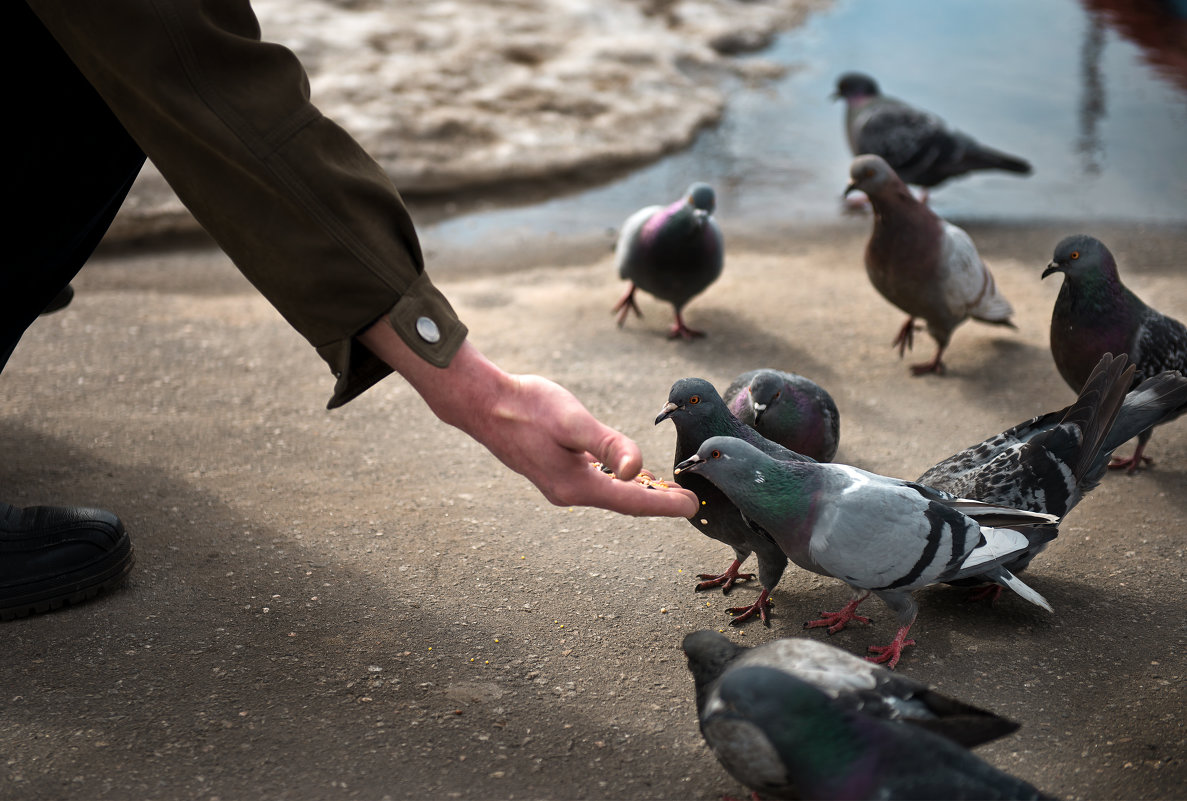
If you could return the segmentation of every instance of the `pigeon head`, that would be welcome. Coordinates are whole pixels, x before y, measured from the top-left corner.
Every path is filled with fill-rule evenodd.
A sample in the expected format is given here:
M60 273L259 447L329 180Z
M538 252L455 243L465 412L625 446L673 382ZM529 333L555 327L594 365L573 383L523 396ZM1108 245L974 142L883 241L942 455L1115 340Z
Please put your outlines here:
M697 472L705 475L716 483L718 478L737 479L744 477L746 481L756 481L760 483L764 480L759 469L755 467L766 456L761 451L740 438L725 436L716 436L706 439L694 455L675 466L675 473L688 472Z
M703 224L713 213L715 209L715 193L712 187L702 182L692 183L685 194L686 202L692 209L693 214L699 223Z
M735 643L722 634L707 630L700 630L686 635L682 642L682 649L687 658L689 669L693 676L698 691L720 676L727 666L740 654L748 649Z
M1090 278L1095 275L1108 276L1116 276L1116 263L1111 253L1099 240L1087 235L1080 234L1067 237L1056 246L1052 260L1040 276L1044 278L1056 272L1062 272L1071 280Z
M872 196L903 185L896 173L884 159L877 155L868 154L859 156L852 161L850 167L850 182L843 193L847 195L853 191L858 190Z
M713 385L705 379L697 378L684 378L675 382L670 389L668 400L655 420L655 425L669 418L679 427L683 424L698 421L708 421L721 414L729 414L728 409Z
M837 82L836 89L832 97L834 100L842 98L851 103L860 101L880 95L880 90L875 80L868 75L856 72L850 72L841 75Z
M783 379L777 374L769 372L762 372L755 376L745 392L754 414L754 422L757 426L765 412L779 400L785 385Z

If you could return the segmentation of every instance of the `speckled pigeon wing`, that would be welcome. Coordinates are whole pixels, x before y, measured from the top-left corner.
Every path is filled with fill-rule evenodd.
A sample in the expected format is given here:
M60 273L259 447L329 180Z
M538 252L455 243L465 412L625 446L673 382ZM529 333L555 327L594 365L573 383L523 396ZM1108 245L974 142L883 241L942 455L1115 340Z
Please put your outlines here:
M1182 323L1151 308L1147 307L1139 325L1138 338L1138 379L1145 379L1167 370L1176 370L1187 375L1187 330Z

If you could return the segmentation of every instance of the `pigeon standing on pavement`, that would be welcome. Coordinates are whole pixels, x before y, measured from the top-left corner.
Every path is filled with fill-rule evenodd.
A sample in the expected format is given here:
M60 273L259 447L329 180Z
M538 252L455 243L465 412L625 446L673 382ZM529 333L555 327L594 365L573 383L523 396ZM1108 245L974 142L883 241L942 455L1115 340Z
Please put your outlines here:
M868 155L857 157L850 166L851 181L844 193L859 189L869 195L876 218L865 253L866 272L877 291L909 316L893 343L901 355L913 346L915 318L923 318L938 347L934 358L929 362L912 366L912 374L943 373L941 358L954 329L970 317L986 323L1011 327L1012 306L997 289L992 275L982 261L969 235L962 229L944 220L912 196L903 182L880 156Z
M855 613L858 606L872 592L895 612L900 626L893 641L887 646L870 646L874 660L895 667L905 646L915 644L906 638L919 609L911 593L927 585L978 576L1004 585L1030 602L1052 612L1045 599L1002 566L1056 535L1057 517L956 498L919 484L874 474L850 466L802 461L779 462L741 439L717 436L704 441L696 454L677 465L676 473L695 472L710 480L737 506L752 527L773 539L793 562L804 569L843 580L854 593L849 603L839 612L825 613L806 627L826 626L833 634L854 620L869 622Z
M725 392L724 399L730 411L742 422L754 428L765 437L791 450L819 461L832 461L838 448L840 432L840 415L830 394L814 382L797 374L765 368L746 372L734 379Z
M956 496L1023 510L1051 514L1062 519L1104 478L1112 452L1122 444L1187 407L1187 378L1172 370L1150 378L1125 395L1136 371L1125 356L1104 355L1084 384L1075 402L1066 408L1033 418L943 460L920 476L917 482ZM1017 576L1043 548L1041 544L1004 566Z
M737 580L751 580L755 575L739 573L739 568L752 552L757 555L759 579L763 588L757 600L749 607L733 607L726 611L734 615L730 625L738 625L757 614L765 625L769 625L770 594L781 578L788 558L776 543L752 530L746 523L735 505L713 484L700 476L690 473L675 475L675 482L696 494L701 504L699 513L689 522L707 536L728 545L734 550L735 559L722 574L698 574L703 581L695 587L699 591L721 586L726 595ZM677 431L674 464L678 464L695 454L705 440L714 436L728 436L742 438L779 460L808 460L804 457L768 440L733 416L712 384L701 378L684 378L673 383L666 403L655 420L656 425L670 418Z
M800 637L781 638L755 647L740 646L719 632L704 630L687 634L681 644L695 683L698 714L713 704L716 685L722 677L739 668L756 665L776 669L807 682L828 696L838 707L887 720L909 723L945 737L967 748L978 746L1016 731L1019 724L993 713L945 695L922 683L818 640Z
M1121 282L1113 254L1098 240L1088 235L1074 235L1064 239L1056 246L1053 259L1042 273L1042 278L1060 271L1065 277L1053 310L1050 333L1051 349L1058 372L1074 390L1079 391L1103 353L1126 354L1136 367L1135 384L1167 370L1174 370L1187 375L1187 330L1182 323L1148 306ZM1128 459L1114 461L1110 466L1134 472L1151 459L1143 454L1152 432L1148 428L1139 435L1135 453Z
M913 107L897 99L882 95L874 78L860 73L846 73L839 78L833 99L842 98L846 101L845 127L850 148L854 156L869 154L880 156L893 168L905 183L931 188L948 179L974 171L995 169L1025 175L1031 173L1031 165L1022 159L982 145L968 135L949 129L943 120L933 114Z
M729 671L718 681L699 719L703 736L726 771L758 794L780 799L985 799L1049 799L1033 786L999 770L944 737L905 723L889 721L844 707L811 684L782 670L751 664Z
M681 199L667 206L648 206L634 213L624 223L615 248L616 265L620 278L630 281L629 289L614 307L620 327L630 311L642 316L634 299L635 290L641 289L673 305L676 318L668 336L688 339L703 336L703 332L688 328L683 319L682 310L691 299L702 292L721 275L724 262L724 242L722 232L712 214L715 208L715 192L708 184L694 182Z

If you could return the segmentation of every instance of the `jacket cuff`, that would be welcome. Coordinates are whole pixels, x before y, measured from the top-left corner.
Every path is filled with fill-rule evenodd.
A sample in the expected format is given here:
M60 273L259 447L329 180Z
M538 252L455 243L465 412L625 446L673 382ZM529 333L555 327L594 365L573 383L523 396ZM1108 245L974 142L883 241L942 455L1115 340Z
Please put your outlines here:
M432 283L427 274L421 273L385 316L401 339L421 358L439 368L447 367L467 336L468 329L459 319L446 298ZM328 410L337 408L352 400L393 372L392 368L376 356L353 336L317 347L318 354L326 361L337 380L333 394L327 405ZM354 333L360 333L376 321L371 321Z

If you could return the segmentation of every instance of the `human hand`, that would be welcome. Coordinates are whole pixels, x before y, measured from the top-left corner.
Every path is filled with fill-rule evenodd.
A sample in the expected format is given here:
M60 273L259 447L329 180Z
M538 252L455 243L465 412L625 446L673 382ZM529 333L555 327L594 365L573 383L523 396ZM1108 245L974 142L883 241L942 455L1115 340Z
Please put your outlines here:
M696 495L674 484L664 489L633 481L642 468L642 456L636 442L598 421L568 390L542 377L509 375L488 360L469 342L464 343L447 368L437 368L418 358L383 320L358 336L363 343L407 379L440 419L463 430L490 450L505 465L529 479L552 504L593 506L629 515L688 517L698 512ZM613 479L591 464L598 460L616 473Z

